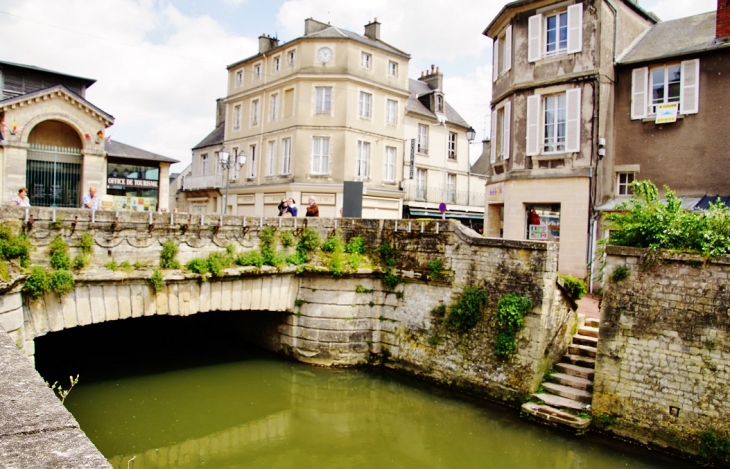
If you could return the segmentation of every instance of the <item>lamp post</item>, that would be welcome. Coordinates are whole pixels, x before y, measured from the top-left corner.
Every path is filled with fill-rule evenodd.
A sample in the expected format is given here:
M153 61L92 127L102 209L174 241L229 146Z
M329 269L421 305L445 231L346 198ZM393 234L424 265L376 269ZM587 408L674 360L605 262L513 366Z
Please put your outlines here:
M466 136L469 144L467 147L468 174L467 185L467 206L471 206L471 196L470 191L471 173L470 150L470 146L476 137L476 132L471 125L466 132Z
M229 173L231 168L236 167L239 169L245 165L247 155L243 152L239 152L236 148L236 154L232 159L230 154L226 149L223 144L218 154L219 163L222 169L226 173L225 175L226 179L225 186L224 207L223 214L227 214L227 205L230 180Z

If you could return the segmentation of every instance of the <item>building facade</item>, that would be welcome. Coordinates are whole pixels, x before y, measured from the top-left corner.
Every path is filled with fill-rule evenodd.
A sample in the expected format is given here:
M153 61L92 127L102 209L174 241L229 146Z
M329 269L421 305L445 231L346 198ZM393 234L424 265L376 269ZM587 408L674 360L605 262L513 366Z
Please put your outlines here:
M169 196L167 183L170 164L178 161L105 138L105 130L114 123L114 117L86 100L86 89L96 81L30 66L0 61L0 196L4 204L9 203L21 187L27 187L31 206L80 207L83 195L93 186L102 197L102 209L150 211L167 209Z
M226 98L219 101L215 130L193 148L192 172L183 182L187 209L192 212L221 212L251 216L276 216L278 203L284 198L292 198L301 204L314 196L319 206L321 216L337 217L343 205L343 184L346 180L363 182L362 216L366 218L401 218L412 199L423 211L439 207L425 195L407 189L420 173L411 164L417 165L430 176L435 186L448 195L447 184L470 184L466 122L443 101L443 90L430 87L425 79L416 82L426 94L439 94L441 108L450 112L433 112L415 97L420 110L414 115L408 107L412 100L414 81L408 78L409 55L382 41L377 20L365 26L365 33L361 35L307 18L303 36L281 45L277 39L263 35L259 39L259 54L228 66L228 92ZM419 122L426 126L433 142L431 155L415 150L411 160L411 141L418 138ZM217 161L223 147L235 160L237 155L245 154L245 164L223 169ZM476 212L484 210L481 204L469 208ZM437 167L442 178L429 174ZM448 138L452 138L453 152L449 153ZM456 158L457 147L462 157Z

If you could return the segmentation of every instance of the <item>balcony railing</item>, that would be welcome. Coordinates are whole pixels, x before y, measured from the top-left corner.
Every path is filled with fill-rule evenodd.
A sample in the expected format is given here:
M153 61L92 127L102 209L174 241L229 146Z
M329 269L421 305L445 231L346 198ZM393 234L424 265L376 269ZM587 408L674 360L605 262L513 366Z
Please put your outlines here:
M183 181L183 190L189 190L216 189L224 187L224 175L220 173L218 174L191 176L186 176Z
M437 203L445 202L443 203L454 205L484 207L484 193L475 191L458 191L460 190L451 191L442 187L421 187L413 185L404 188L406 193L405 200L410 201Z

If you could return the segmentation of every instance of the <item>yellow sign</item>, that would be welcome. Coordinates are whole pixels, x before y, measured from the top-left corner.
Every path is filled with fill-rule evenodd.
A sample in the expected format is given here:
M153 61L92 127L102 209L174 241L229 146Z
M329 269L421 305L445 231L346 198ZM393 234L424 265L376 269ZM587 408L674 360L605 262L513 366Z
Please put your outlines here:
M655 124L673 123L677 121L678 107L679 103L675 102L673 103L669 103L661 104L657 105L656 109L656 113Z

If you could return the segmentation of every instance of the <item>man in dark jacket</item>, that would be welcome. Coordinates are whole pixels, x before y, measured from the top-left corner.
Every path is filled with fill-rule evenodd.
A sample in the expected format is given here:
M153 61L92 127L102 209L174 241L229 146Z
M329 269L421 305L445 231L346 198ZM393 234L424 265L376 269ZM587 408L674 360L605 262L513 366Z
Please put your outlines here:
M309 217L319 217L319 210L315 200L313 196L308 199L308 206L306 210L306 216Z

